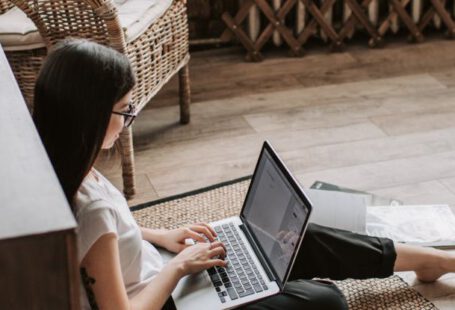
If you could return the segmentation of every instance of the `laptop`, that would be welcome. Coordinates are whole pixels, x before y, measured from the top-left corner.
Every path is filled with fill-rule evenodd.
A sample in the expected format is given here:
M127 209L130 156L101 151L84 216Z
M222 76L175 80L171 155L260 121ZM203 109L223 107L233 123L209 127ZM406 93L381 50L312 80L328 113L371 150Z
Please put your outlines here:
M228 266L225 268L215 267L197 274L189 275L181 279L172 294L177 310L208 309L231 309L281 292L287 282L302 241L312 209L312 205L300 186L280 159L269 143L265 141L262 148L240 215L210 223L217 233L218 240L223 242L227 249L227 256ZM160 252L166 262L175 255L160 248Z

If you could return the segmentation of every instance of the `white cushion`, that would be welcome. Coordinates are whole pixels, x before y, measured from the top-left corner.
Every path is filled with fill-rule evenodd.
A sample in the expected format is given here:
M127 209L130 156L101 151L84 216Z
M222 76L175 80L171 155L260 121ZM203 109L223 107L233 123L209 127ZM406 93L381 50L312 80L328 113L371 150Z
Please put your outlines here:
M124 29L126 42L131 42L139 36L153 23L162 16L171 5L173 0L115 0L118 10L118 16L123 29Z
M0 42L2 45L4 50L26 50L45 46L44 41L33 22L17 7L14 7L9 10L0 16Z
M171 5L173 0L115 0L114 2L117 7L119 20L125 34L126 42L130 42L137 38L142 33L153 23L164 14ZM28 50L45 46L44 40L39 33L34 23L17 7L14 7L0 16L0 43L6 51Z

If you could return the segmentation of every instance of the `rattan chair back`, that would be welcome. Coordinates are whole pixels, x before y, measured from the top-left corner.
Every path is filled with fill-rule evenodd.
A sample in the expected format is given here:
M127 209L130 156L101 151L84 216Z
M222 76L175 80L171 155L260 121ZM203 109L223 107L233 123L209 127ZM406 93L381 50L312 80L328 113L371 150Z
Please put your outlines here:
M114 48L128 57L136 74L137 83L133 91L133 102L136 106L137 111L141 110L171 77L177 73L180 73L180 121L184 124L189 122L190 91L188 70L189 52L188 26L185 2L178 0L174 0L170 8L141 34L129 42L125 42L125 34L119 21L117 10L112 0L1 0L4 7L15 5L23 11L35 24L45 42L46 48L22 51L7 51L6 54L30 109L32 109L34 86L38 72L48 50L60 40L70 38L85 38ZM132 137L131 129L127 129L121 134L122 167L125 194L130 197L134 195L134 165Z

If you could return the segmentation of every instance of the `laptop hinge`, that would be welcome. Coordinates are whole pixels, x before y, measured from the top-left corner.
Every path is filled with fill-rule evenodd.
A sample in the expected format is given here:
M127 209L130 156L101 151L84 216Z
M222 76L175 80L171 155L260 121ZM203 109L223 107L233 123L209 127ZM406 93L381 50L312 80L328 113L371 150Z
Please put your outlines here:
M277 280L274 274L270 268L268 263L261 252L256 245L255 241L254 241L249 232L244 224L240 224L239 227L244 233L249 242L253 249L256 255L264 269L270 281L275 281ZM279 282L278 280L277 283Z

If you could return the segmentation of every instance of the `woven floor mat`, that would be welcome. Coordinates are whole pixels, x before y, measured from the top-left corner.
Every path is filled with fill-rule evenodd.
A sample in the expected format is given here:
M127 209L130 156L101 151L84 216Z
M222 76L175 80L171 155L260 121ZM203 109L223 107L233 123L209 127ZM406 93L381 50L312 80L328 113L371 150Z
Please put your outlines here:
M347 300L349 305L349 309L354 310L380 310L384 309L405 310L417 309L422 310L432 310L437 309L434 305L422 296L399 277L395 275L391 277L383 279L356 280L350 279L342 281L335 281L336 285L341 289Z
M212 222L226 217L239 215L250 180L250 177L246 177L183 194L139 205L131 208L133 214L139 225L154 228L174 228L191 223L200 222ZM385 279L355 280L350 279L342 281L336 281L337 286L343 291L351 310L376 310L385 309L408 310L432 310L437 308L396 275Z

